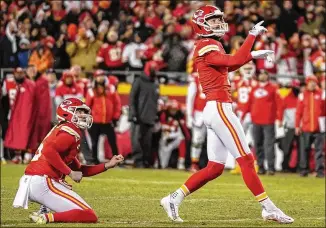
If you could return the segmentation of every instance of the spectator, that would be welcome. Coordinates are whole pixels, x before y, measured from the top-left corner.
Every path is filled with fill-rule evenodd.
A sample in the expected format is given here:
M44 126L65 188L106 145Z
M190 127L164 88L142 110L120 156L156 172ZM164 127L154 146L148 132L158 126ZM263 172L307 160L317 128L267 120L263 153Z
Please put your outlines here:
M35 94L37 94L34 99L35 103L33 112L35 112L35 120L33 124L33 133L34 137L32 137L36 140L33 144L37 146L34 148L29 148L34 152L45 137L51 129L51 106L50 93L48 81L44 75L38 72L35 65L29 65L26 72L29 79L35 82ZM29 158L32 159L32 157Z
M154 61L150 61L145 64L144 74L134 80L130 94L129 109L129 120L133 122L134 126L134 133L132 133L134 140L132 138L133 144L133 153L134 163L135 167L150 167L152 160L151 153L152 131L156 119L158 103L159 93L159 87L156 78L157 65ZM138 148L138 142L140 148Z
M49 89L51 102L51 120L52 126L56 124L57 122L56 111L57 107L55 101L55 93L58 81L56 75L56 71L55 73L54 69L51 68L47 70L45 74L45 78L47 79L49 85Z
M256 43L255 46L255 50L259 50L264 49L269 50L273 50L275 55L274 59L274 63L266 60L261 59L257 59L256 64L258 72L260 70L266 70L269 74L273 75L277 73L277 64L276 64L279 60L282 53L282 50L283 42L281 38L277 38L275 33L276 33L274 26L273 27L272 25L268 27L268 32L264 34L261 36L261 40Z
M326 62L326 56L325 58L326 52L325 53L326 47L326 41L325 34L321 34L319 38L317 47L315 50L311 51L311 53L308 60L306 62L306 66L305 64L306 70L306 75L310 75L314 73L317 75L321 75L326 70L325 66Z
M97 63L98 63L100 68L106 70L110 71L115 70L124 70L124 64L122 60L122 54L125 47L125 44L120 41L118 41L118 34L116 31L112 30L107 33L107 41L109 42L102 44L102 45L98 52L96 59Z
M16 54L17 50L17 36L16 38L17 30L17 26L14 20L12 20L7 24L4 37L0 40L0 68L9 68L16 67L18 63Z
M122 56L123 62L128 64L128 68L131 72L133 70L138 71L143 69L143 64L141 60L144 50L145 52L146 46L142 41L140 36L139 33L135 33L134 36L134 41L126 45L123 52Z
M315 12L314 11L314 7L315 6L311 5L307 8L307 10L304 17L304 23L303 23L299 26L299 30L312 36L315 35L316 35L320 32L319 30L323 21L323 19L321 15L316 16Z
M110 84L108 84L108 80L105 75L103 70L96 70L94 74L94 88L89 89L86 99L86 104L91 108L93 117L93 126L88 130L92 140L92 144L93 162L97 164L99 163L98 156L98 144L99 138L101 134L105 134L110 144L113 155L118 155L118 150L116 142L116 135L114 130L114 126L119 119L121 114L121 105L120 98L114 86Z
M78 34L76 40L73 42L68 43L66 49L67 52L70 57L71 63L73 65L80 65L83 70L87 71L91 71L96 65L96 56L102 42L98 40L95 39L94 35L91 30L86 30L82 28L78 29Z
M284 126L285 134L284 138L282 138L281 142L281 146L283 153L282 172L296 171L296 169L291 169L289 166L290 159L292 155L293 148L295 143L298 152L299 150L299 138L295 134L295 116L298 97L300 91L298 82L293 79L291 85L288 85L288 91L280 101L279 106L280 108L278 113L278 117L276 122L278 127ZM299 152L297 161L299 161Z
M71 97L75 97L81 99L83 99L83 93L82 89L78 86L74 80L74 77L71 71L67 70L63 72L62 75L61 79L57 86L55 93L55 101L57 108L63 100Z
M69 56L66 51L66 47L68 40L68 28L66 23L61 21L59 33L56 37L55 35L56 40L53 51L54 59L55 59L54 68L57 69L66 69L70 67L70 60Z
M35 65L37 69L38 72L43 73L48 69L53 67L53 65L54 61L53 56L50 50L42 44L38 44L38 45L36 48L32 53L29 60L29 65Z
M315 153L315 170L317 174L316 177L324 178L324 156L323 152L324 142L324 135L320 132L319 119L320 116L324 115L322 93L318 88L317 83L319 82L315 76L308 76L306 79L306 88L303 92L299 94L296 113L295 126L296 127L295 132L297 136L301 134L300 139L300 176L304 177L308 176L309 172L309 155L311 151L313 142L314 143Z
M27 150L31 148L35 148L37 145L31 143L35 141L36 134L35 136L32 132L33 128L33 124L31 124L35 122L35 116L33 111L35 107L35 84L31 80L27 78L25 73L22 68L15 68L14 74L15 94L14 101L11 107L10 119L4 142L4 146L11 149L15 150L15 155L12 161L17 164L21 163L22 159L21 156L22 156L21 152ZM25 160L28 161L30 156ZM27 155L29 153L24 153ZM7 89L7 93L9 92Z
M165 42L164 47L162 55L164 60L167 64L168 65L167 70L170 71L184 72L186 70L187 58L187 57L189 53L187 49L181 44L181 39L179 35L178 34L174 34Z
M293 78L297 76L297 60L296 53L290 50L288 45L286 41L283 41L282 47L281 50L281 55L277 63L277 75L279 76L277 79L278 83L285 86L290 84Z
M254 146L256 150L257 160L259 168L258 174L265 174L264 160L267 159L268 167L268 175L275 175L275 152L274 148L275 138L275 123L277 115L277 106L279 102L279 97L277 93L277 87L269 81L269 74L265 71L260 71L258 78L259 82L257 86L252 89L249 96L248 109L244 113L240 120L242 120L249 109L253 125L253 130Z
M91 87L91 83L89 79L87 78L83 78L82 75L82 71L80 66L79 65L75 65L71 67L71 74L74 76L74 80L78 87L79 86L83 92L83 97L86 98L87 92L90 87Z
M22 38L19 42L19 51L17 53L18 63L19 67L26 68L28 66L28 62L31 51L30 50L30 43L28 39L24 38Z
M292 1L288 0L284 0L286 1L283 1L283 8L281 9L281 13L279 18L278 19L277 28L280 34L284 34L286 39L289 39L293 34L294 33L298 31L297 22L299 15L293 8Z

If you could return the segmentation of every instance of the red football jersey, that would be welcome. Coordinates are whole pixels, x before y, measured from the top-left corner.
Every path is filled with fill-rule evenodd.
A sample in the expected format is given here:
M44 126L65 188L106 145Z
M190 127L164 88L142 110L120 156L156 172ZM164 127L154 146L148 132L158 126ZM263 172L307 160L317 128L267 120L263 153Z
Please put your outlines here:
M125 44L121 42L117 42L117 44L113 45L107 44L109 43L104 43L99 50L97 56L97 62L104 62L107 67L119 67L123 65L122 59L122 55Z
M226 54L222 45L220 42L210 38L201 39L196 41L194 55L194 61L199 73L199 81L201 85L203 93L206 95L206 101L215 100L221 102L226 102L230 103L232 102L230 82L228 78L228 73L237 69L252 59L250 51L255 40L255 36L249 35L246 39L243 44L235 55L228 55Z
M4 82L2 90L2 95L4 96L8 95L9 98L10 108L12 108L14 104L16 98L17 92L17 86L14 78L12 77L8 77Z
M237 111L241 111L242 112L246 111L248 104L249 101L249 97L251 90L257 86L257 81L255 80L247 80L249 81L244 80L240 80L236 85L237 99L236 98L237 107Z
M80 145L81 131L74 124L70 123L61 123L52 128L52 129L44 139L37 150L35 155L30 163L26 168L25 173L27 175L46 175L51 178L56 179L64 179L65 175L69 174L71 170L68 166L76 160L79 152ZM78 161L74 163L80 164Z

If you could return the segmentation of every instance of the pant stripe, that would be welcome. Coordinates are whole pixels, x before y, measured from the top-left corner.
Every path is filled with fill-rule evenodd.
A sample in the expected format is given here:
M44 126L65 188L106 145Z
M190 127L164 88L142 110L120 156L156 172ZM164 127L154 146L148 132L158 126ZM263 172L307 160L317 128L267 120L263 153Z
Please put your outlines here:
M54 186L51 179L49 178L47 178L47 183L50 190L56 194L64 198L65 198L74 203L80 207L85 210L90 209L89 207L85 205L77 199L72 196L68 195L68 194L61 191Z
M235 143L239 151L241 156L246 156L246 154L243 148L236 132L234 128L227 118L223 110L222 105L221 103L217 102L217 106L218 112L221 117L223 122L224 122L230 132Z

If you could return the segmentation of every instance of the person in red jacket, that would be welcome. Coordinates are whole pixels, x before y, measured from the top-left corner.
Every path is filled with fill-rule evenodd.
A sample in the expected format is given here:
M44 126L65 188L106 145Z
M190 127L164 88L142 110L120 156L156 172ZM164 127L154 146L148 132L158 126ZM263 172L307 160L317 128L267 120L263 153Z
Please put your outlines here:
M70 68L71 72L71 73L74 77L74 79L76 83L79 87L81 87L83 93L83 97L85 98L87 94L88 89L91 87L91 83L89 79L87 78L82 78L82 70L80 66L79 65L75 65Z
M295 131L297 135L301 134L300 143L301 143L300 148L300 176L304 177L308 176L309 170L309 155L314 142L315 154L315 161L316 165L315 169L317 173L317 177L324 178L324 157L323 152L324 140L324 136L320 129L319 122L319 118L324 114L322 109L324 101L322 99L322 91L317 87L318 80L314 75L306 77L306 88L303 92L299 94L297 105L296 115L295 122Z
M258 85L252 89L249 96L249 100L247 108L241 118L243 120L246 113L250 111L252 121L253 125L253 131L254 145L256 150L257 160L259 168L258 173L261 174L265 174L266 172L264 165L265 158L267 159L268 165L268 174L273 175L275 174L275 153L274 149L275 137L275 123L277 115L277 107L280 99L277 91L278 87L269 81L269 75L267 71L261 70L258 76Z
M74 79L74 77L71 71L69 70L67 70L63 72L61 79L58 84L55 93L55 101L57 108L63 100L69 98L74 97L79 99L83 99L83 92L82 88L77 85Z
M5 134L4 143L4 147L11 149L15 151L15 155L11 162L18 164L22 162L21 155L22 151L26 151L31 148L34 148L37 137L37 135L33 133L33 125L36 121L35 108L36 106L35 101L36 92L35 83L27 77L26 72L21 68L19 67L14 70L13 78L7 77L4 84L3 91L3 96L8 96L10 101L10 109L8 119L8 127ZM28 153L24 153L27 155L28 159Z
M90 107L92 111L93 119L93 124L89 131L90 136L92 140L92 147L93 159L94 163L99 163L98 158L98 151L97 147L100 135L104 133L107 137L111 147L113 155L117 155L118 151L116 141L116 137L114 129L114 123L119 120L121 113L121 103L120 98L114 86L114 85L108 83L108 79L105 75L104 70L96 70L94 74L94 87L88 90L88 93L86 97L86 105Z
M44 74L38 73L35 65L29 65L26 72L28 77L35 83L35 106L33 110L35 114L35 121L33 124L33 133L34 137L33 147L29 148L30 152L34 153L41 142L51 129L51 113L52 109L51 105L49 84ZM25 164L29 163L32 158L31 153L29 157L25 155L24 162Z

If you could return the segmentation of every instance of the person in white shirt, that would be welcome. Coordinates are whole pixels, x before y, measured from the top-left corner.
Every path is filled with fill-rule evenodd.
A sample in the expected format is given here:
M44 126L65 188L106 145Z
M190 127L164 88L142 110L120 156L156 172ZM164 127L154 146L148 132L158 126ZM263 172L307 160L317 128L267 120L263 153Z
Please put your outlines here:
M142 40L139 34L135 32L134 37L134 41L126 45L122 55L122 60L124 63L128 63L129 70L141 71L143 68L143 64L141 60L145 50L146 50L147 47L146 46L142 41Z

